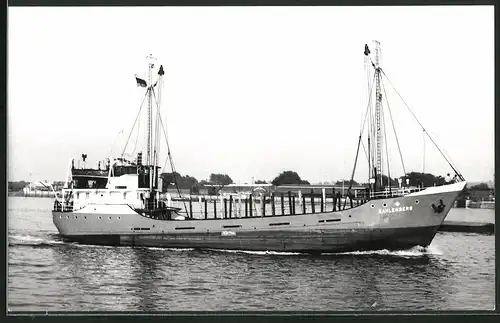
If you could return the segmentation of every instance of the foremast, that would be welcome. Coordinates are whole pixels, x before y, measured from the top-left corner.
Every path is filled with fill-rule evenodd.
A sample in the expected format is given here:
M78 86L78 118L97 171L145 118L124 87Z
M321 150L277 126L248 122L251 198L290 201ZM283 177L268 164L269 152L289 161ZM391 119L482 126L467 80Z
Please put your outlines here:
M374 174L375 184L374 190L376 191L378 187L382 186L382 179L381 175L383 174L382 169L382 138L381 119L382 97L381 89L381 85L380 52L380 42L375 40L375 60L374 64L375 72L375 92L376 97L375 104L375 127L376 143L375 156L376 164L374 170Z

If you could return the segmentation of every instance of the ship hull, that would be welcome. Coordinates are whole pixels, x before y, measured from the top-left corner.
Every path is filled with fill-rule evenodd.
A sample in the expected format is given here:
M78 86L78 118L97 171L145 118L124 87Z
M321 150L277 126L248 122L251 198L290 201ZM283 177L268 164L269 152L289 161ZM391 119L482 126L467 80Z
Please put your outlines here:
M70 241L76 241L84 244L118 246L139 246L173 248L196 248L259 251L304 252L310 253L321 252L342 252L386 249L391 250L402 250L411 248L415 246L428 246L437 232L438 226L429 227L406 228L364 229L341 229L318 232L308 232L294 231L245 233L239 234L237 238L224 237L217 233L205 234L188 234L176 235L172 234L142 235L85 235L65 236L64 238Z
M428 247L465 183L459 183L438 188L433 188L401 197L373 200L354 208L340 211L308 214L222 219L190 219L181 221L171 220L156 220L142 216L126 205L90 205L80 210L72 212L53 212L53 220L61 235L67 239L84 243L129 246L149 246L171 248L204 248L260 251L313 252L339 252L359 250L377 250L381 249L396 250L406 249L416 246ZM436 210L437 205L442 205L441 210Z

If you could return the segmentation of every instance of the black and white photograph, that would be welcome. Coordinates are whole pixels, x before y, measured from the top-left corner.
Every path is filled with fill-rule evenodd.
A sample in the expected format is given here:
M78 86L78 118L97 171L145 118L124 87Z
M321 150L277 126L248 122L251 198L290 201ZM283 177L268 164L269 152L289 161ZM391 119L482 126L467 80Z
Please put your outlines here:
M495 310L494 6L197 6L131 7L9 7L7 29L7 312L114 312L155 313L211 311L389 312L462 311Z

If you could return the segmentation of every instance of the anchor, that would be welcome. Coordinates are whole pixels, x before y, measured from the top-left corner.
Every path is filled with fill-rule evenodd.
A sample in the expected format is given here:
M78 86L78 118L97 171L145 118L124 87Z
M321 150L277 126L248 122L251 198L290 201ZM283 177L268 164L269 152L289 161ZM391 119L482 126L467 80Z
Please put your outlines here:
M443 203L442 199L439 200L440 204L436 206L434 203L431 205L434 211L434 212L439 213L443 212L443 211L445 207L445 205Z

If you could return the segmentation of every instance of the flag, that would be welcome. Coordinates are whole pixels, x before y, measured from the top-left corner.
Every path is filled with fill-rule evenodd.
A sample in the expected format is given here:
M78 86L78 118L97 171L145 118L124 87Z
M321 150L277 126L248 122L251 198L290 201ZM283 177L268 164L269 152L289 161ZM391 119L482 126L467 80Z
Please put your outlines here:
M147 87L147 85L146 81L136 76L137 85L143 87Z
M164 72L163 67L161 64L158 74L160 75L164 75Z
M364 55L368 56L370 53L370 51L367 44L365 44L365 46Z

